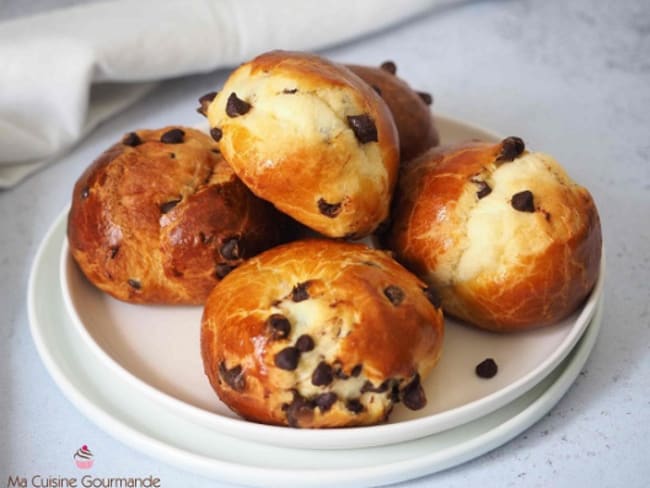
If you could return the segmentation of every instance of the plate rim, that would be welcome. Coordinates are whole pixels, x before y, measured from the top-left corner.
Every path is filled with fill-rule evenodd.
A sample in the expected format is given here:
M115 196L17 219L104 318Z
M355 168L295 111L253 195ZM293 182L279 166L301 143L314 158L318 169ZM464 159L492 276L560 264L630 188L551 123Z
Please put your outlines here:
M151 385L124 367L96 342L83 323L70 296L66 270L70 257L67 240L64 235L59 264L59 275L64 304L68 315L85 343L107 364L135 386L142 390L153 399L175 409L194 422L235 437L251 440L261 440L270 445L285 447L298 447L312 449L338 449L344 447L358 448L391 444L419 438L453 428L476 419L499 408L525 393L545 378L571 351L584 332L595 312L596 303L602 294L605 270L605 253L603 247L598 279L570 329L557 348L546 359L525 375L498 390L480 398L448 410L423 417L393 423L370 426L324 429L288 429L282 426L267 425L248 421L241 418L221 415L184 401ZM500 136L491 131L455 118L437 114L436 123L438 127L449 125L458 130L463 129L483 134L487 138L499 140ZM57 218L54 225L60 224L70 207L66 207Z
M150 456L155 455L169 464L222 481L257 486L267 486L270 477L277 479L284 476L283 481L294 486L331 486L332 482L351 486L388 484L433 473L467 461L503 444L529 427L547 413L561 398L571 386L589 357L597 339L601 325L603 310L603 298L599 296L596 313L579 343L571 352L558 375L547 388L509 419L477 436L450 447L444 452L428 452L424 455L390 464L360 468L288 470L238 464L191 453L141 432L135 427L118 420L79 391L61 368L44 338L36 305L36 292L39 278L44 265L43 258L49 247L57 244L52 242L52 237L60 228L52 226L40 246L34 259L28 283L27 296L30 331L38 353L50 375L71 403L98 426L123 442ZM392 445L387 449L398 449L400 445ZM102 362L97 361L100 367L107 368ZM282 449L270 446L264 446L270 449ZM435 439L436 434L426 437ZM305 478L306 473L312 477Z

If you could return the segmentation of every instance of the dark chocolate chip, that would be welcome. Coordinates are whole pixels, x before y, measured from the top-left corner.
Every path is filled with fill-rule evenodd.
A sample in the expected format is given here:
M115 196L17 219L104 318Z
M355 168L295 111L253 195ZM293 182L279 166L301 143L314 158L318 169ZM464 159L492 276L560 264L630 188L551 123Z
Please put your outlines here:
M423 291L426 297L432 305L436 308L440 308L442 304L442 302L441 298L435 290L431 288L425 288Z
M482 378L488 379L494 377L497 373L498 367L495 361L491 358L487 358L476 366L475 371L476 375Z
M313 401L315 406L319 408L321 412L325 412L329 410L337 400L338 398L337 394L333 392L328 392L319 395L315 397Z
M341 365L337 363L336 367L337 366L334 370L334 376L337 378L344 380L348 379L350 376L346 374L343 370Z
M315 404L311 403L295 392L294 393L294 397L291 403L287 407L285 411L288 424L292 427L299 427L301 419L312 416Z
M294 89L284 89L282 93L287 94L293 94L297 93L298 89L296 88L292 88Z
M526 190L521 192L514 194L511 199L511 204L513 208L519 211L526 212L534 212L535 210L533 195L529 190Z
M89 194L89 188L90 187L86 186L82 189L81 196L81 198L84 199L88 198Z
M352 369L350 374L354 377L358 377L360 374L363 368L363 365L361 364L356 364Z
M425 92L416 92L423 102L427 105L432 105L433 101L433 97L429 93Z
M172 200L164 203L159 206L161 214L165 214L172 210L181 200L182 199L175 199L177 200Z
M182 143L185 133L182 129L175 128L166 132L161 136L160 141L167 144L175 144Z
M304 282L296 285L293 287L291 295L292 301L297 302L303 301L309 298L308 288L309 282Z
M315 346L314 341L311 336L307 335L308 334L303 334L297 339L295 347L299 351L303 353L313 350Z
M110 248L110 259L115 259L119 252L120 248L120 246L114 246Z
M209 105L213 101L216 96L218 92L214 91L208 93L204 95L199 98L200 107L196 109L200 114L205 115L207 114L207 110Z
M378 86L373 84L371 86L377 94L381 96L382 94L381 90Z
M364 406L363 405L360 401L359 399L350 399L346 401L345 405L348 410L356 414L360 413L364 410Z
M175 159L176 157L175 153L170 153L170 157L171 159Z
M129 134L125 135L122 141L123 144L129 146L134 147L142 143L142 142L139 136L134 132L130 132Z
M396 74L397 69L396 64L392 61L388 60L388 61L383 62L380 66L381 69L388 72L393 75Z
M402 400L406 407L412 410L418 410L424 407L427 402L425 393L421 385L419 373L414 376L414 379L404 388Z
M291 346L283 349L276 354L274 358L274 362L276 366L282 369L290 371L296 369L300 356L300 350L296 347Z
M240 254L239 239L235 237L231 237L224 241L220 249L220 254L226 259L231 260L235 260L240 258Z
M267 326L270 328L272 338L276 340L283 339L289 336L291 329L291 325L288 319L284 315L275 313L269 316L266 321Z
M405 295L402 289L394 285L390 285L384 289L384 294L392 304L396 306L400 304L404 299Z
M141 289L141 282L135 279L128 279L128 283L132 288L137 290Z
M332 368L327 362L321 361L314 370L312 376L311 381L313 385L318 386L322 386L329 385L333 380L333 373Z
M223 134L221 129L216 127L210 129L210 134L213 139L217 142L219 142L221 139Z
M240 392L244 390L246 385L245 378L241 365L234 366L233 368L229 369L226 367L225 362L222 361L219 365L219 373L224 382L228 385L234 390Z
M476 181L473 183L477 184L478 188L476 194L479 200L490 194L492 191L491 187L484 181Z
M374 120L367 114L361 114L359 115L347 116L348 123L358 141L363 144L371 142L378 142L378 135L376 126Z
M320 213L330 218L336 217L340 212L342 204L338 203L331 204L326 202L322 197L318 201L318 206Z
M230 273L236 267L225 263L218 263L215 268L215 275L218 279L222 279Z
M512 161L522 154L525 149L525 143L521 138L512 136L507 138L502 141L502 148L501 152L497 158L495 162L507 162Z
M400 397L399 386L397 382L393 382L393 383L391 387L390 398L393 403L397 403L400 401Z
M251 108L251 105L245 101L238 98L236 94L233 91L227 99L226 110L227 115L232 118L246 114Z

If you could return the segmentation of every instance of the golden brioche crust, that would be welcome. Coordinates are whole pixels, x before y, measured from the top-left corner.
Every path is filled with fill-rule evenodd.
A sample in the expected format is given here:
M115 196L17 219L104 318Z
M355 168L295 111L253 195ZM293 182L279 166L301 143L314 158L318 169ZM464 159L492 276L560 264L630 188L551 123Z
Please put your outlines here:
M408 84L394 73L385 69L358 65L346 65L349 69L375 89L386 103L392 113L399 136L401 161L408 161L423 153L428 149L439 144L439 138L429 106L427 102L433 103L429 94L414 91Z
M207 115L214 136L218 139L222 153L237 174L256 195L273 203L277 208L309 227L329 237L361 237L370 233L388 216L390 200L396 182L399 160L398 136L390 111L373 89L345 67L311 54L279 51L274 51L262 55L241 66L230 75L223 89L207 107Z
M286 219L269 204L255 197L236 177L216 148L216 144L204 133L190 128L168 127L157 130L141 130L126 135L124 139L107 150L85 171L75 184L68 222L68 237L72 255L85 275L95 286L121 300L138 303L183 304L202 304L215 284L245 259L286 239Z
M555 323L576 309L592 289L599 273L602 241L598 211L588 191L574 183L550 156L525 151L523 141L517 138L509 138L498 144L474 142L451 147L433 149L404 167L394 202L393 225L385 237L386 245L394 251L397 259L434 287L441 295L445 312L485 329L500 331L523 329Z
M202 320L201 348L205 372L222 401L245 418L259 422L300 427L334 427L377 423L386 419L396 401L402 400L409 408L422 408L426 401L420 382L438 361L443 335L443 312L431 303L432 296L426 285L383 252L355 244L322 240L298 241L271 249L250 260L225 278L212 292L206 303Z

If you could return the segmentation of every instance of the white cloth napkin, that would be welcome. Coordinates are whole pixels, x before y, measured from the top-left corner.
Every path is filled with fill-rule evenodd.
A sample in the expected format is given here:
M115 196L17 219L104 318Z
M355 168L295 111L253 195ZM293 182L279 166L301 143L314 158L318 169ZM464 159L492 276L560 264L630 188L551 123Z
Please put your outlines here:
M446 3L442 0L333 0L323 1L301 0L119 0L74 7L0 23L0 189L12 186L29 174L58 158L98 123L126 107L153 87L155 80L186 74L211 71L219 67L233 66L269 49L313 50L369 33L423 12L431 6Z

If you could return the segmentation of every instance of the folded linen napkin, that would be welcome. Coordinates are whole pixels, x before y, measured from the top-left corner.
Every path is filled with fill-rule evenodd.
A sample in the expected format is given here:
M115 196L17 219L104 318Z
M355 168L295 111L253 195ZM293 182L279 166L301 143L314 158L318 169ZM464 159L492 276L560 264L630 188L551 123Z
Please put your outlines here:
M330 0L326 2L302 0L117 0L74 7L0 23L0 188L10 187L46 164L57 159L98 123L126 107L153 87L153 81L185 74L207 72L222 67L235 65L261 52L271 49L313 50L363 35L422 12L434 5L444 4L444 0Z

